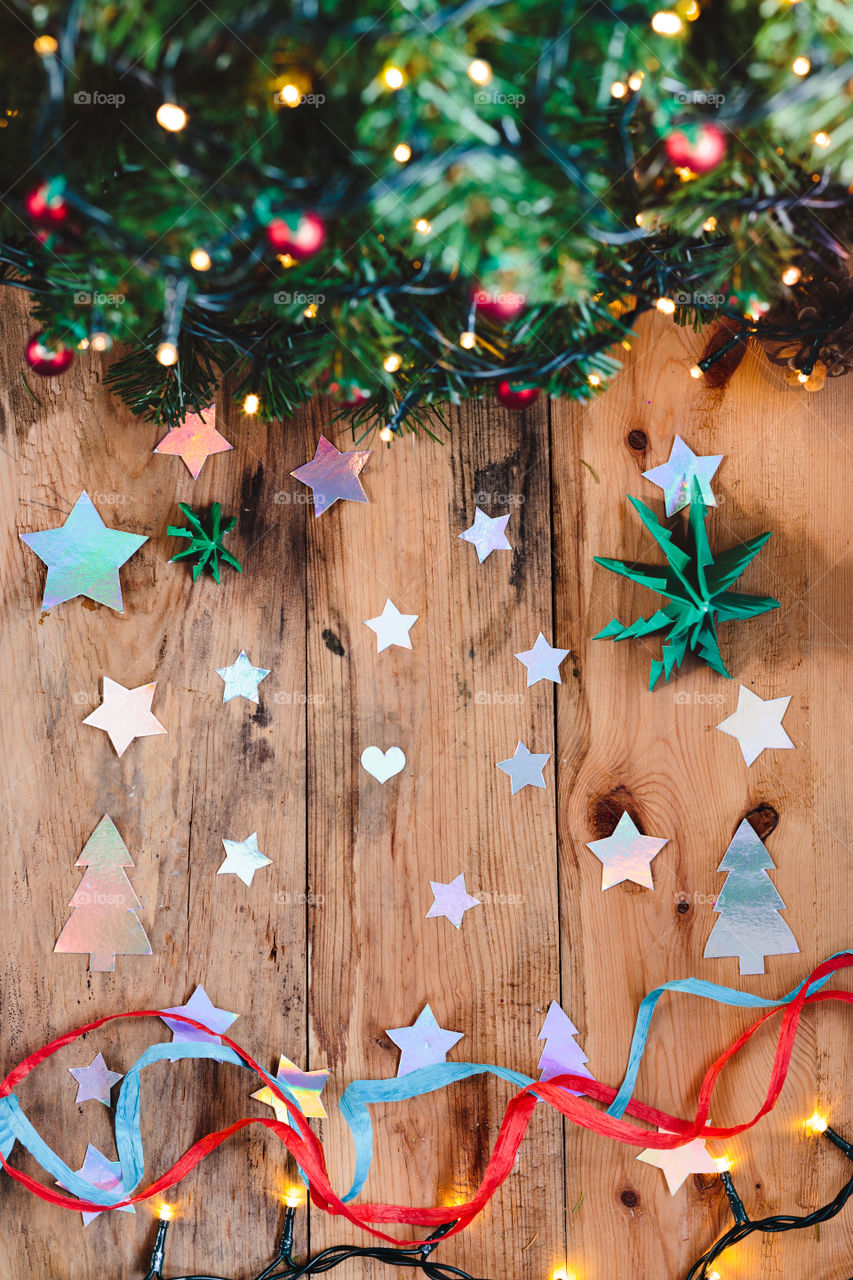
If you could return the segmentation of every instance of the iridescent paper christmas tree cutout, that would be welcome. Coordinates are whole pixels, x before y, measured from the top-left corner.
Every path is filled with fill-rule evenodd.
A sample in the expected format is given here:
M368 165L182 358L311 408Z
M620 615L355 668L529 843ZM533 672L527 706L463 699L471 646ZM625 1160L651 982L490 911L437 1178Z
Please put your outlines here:
M763 974L765 956L798 953L799 949L793 933L779 913L787 907L767 873L775 868L775 864L752 826L745 818L740 824L718 868L729 874L713 908L719 915L704 950L704 958L739 957L741 974Z
M595 557L596 563L660 594L667 603L648 618L640 617L627 626L614 619L594 637L618 640L665 633L660 660L651 662L649 688L653 689L662 674L666 682L681 665L688 649L719 674L730 677L720 654L717 635L717 622L751 618L780 606L774 597L749 595L728 590L772 535L767 532L727 550L715 559L710 550L705 525L708 508L703 501L698 480L694 479L687 528L691 548L686 551L674 544L673 533L661 524L652 510L639 500L628 497L645 526L664 553L667 563L663 566L647 566L627 561Z
M126 846L111 819L105 815L87 842L75 866L88 868L68 906L74 908L55 945L56 953L90 953L89 969L95 972L113 972L116 955L152 955L149 941L136 913L141 905L123 869L134 865Z

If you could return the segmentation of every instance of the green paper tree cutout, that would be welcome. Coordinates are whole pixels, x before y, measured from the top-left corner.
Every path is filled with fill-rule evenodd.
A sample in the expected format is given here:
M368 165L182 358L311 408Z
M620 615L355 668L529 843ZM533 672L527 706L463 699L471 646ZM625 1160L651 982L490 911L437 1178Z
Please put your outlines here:
M764 957L771 955L796 954L799 949L792 931L779 913L786 905L766 872L776 867L750 823L743 819L717 870L727 872L727 878L713 909L720 914L704 950L704 958L739 957L741 975L764 973Z
M717 635L717 622L755 617L780 606L774 597L742 594L728 590L772 535L768 532L723 552L716 560L710 550L705 525L708 509L703 501L698 481L694 476L687 528L691 549L683 550L674 543L672 532L662 525L652 510L636 498L628 497L643 523L663 551L667 562L663 567L646 566L621 560L594 557L595 562L615 573L647 587L661 595L667 603L648 618L640 617L627 626L614 619L593 638L611 638L615 641L662 633L661 661L651 661L649 688L653 689L662 674L666 682L683 661L688 649L716 672L730 678L720 653Z
M116 955L152 955L149 941L136 913L141 905L123 868L135 865L113 821L105 815L87 842L75 866L88 868L69 904L73 910L55 945L55 953L90 953L89 968L95 972L114 972Z
M220 559L238 572L242 572L241 563L223 546L223 538L236 526L236 516L221 522L221 506L215 501L210 508L210 533L205 529L200 518L187 504L179 503L179 508L192 527L188 529L169 525L166 532L171 536L191 539L189 546L171 557L171 562L192 556L197 557L192 569L193 582L198 580L205 567L209 567L215 582L220 583Z

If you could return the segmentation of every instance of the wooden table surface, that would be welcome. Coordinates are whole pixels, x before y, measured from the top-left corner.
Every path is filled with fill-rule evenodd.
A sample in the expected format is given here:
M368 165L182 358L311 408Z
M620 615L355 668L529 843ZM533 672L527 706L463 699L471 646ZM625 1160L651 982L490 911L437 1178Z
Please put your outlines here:
M852 377L809 396L753 352L723 389L711 390L687 377L704 339L653 316L612 388L586 407L541 401L523 414L477 404L450 413L446 443L406 438L387 450L377 443L362 477L370 504L341 503L317 520L291 470L312 456L320 431L351 448L322 402L285 424L247 420L222 396L218 424L235 449L209 459L195 483L179 460L151 454L162 432L128 414L102 387L103 361L86 355L57 383L19 375L29 320L20 299L4 298L0 435L2 633L2 1064L5 1071L52 1037L104 1013L181 1004L201 982L217 1005L240 1013L231 1034L271 1069L283 1052L303 1067L329 1066L328 1121L315 1122L337 1187L348 1185L353 1153L334 1101L352 1078L393 1076L399 1055L384 1029L410 1024L428 1000L442 1026L465 1032L451 1059L491 1062L536 1075L541 1021L555 998L572 1018L596 1078L620 1081L639 999L661 981L694 975L772 998L787 991L818 961L850 944L851 605L849 506ZM661 1172L635 1161L636 1151L568 1126L540 1107L509 1178L479 1222L440 1253L478 1276L541 1280L566 1264L583 1280L676 1280L731 1221L718 1177L694 1176L671 1198ZM700 453L723 453L709 535L717 549L772 528L774 536L740 585L780 598L777 613L721 628L731 682L690 664L672 685L647 692L649 645L590 640L611 617L648 613L654 597L594 565L592 555L654 558L626 493L662 509L661 494L640 473L664 461L677 431ZM841 1155L801 1126L817 1101L851 1135L850 1014L829 1004L806 1013L781 1103L752 1133L725 1146L751 1213L804 1212L829 1199L852 1171ZM253 1128L210 1157L177 1191L166 1270L249 1276L269 1259L292 1166L275 1139ZM377 1155L368 1198L449 1205L476 1185L512 1088L476 1080L414 1103L376 1107ZM155 1230L151 1210L102 1216L89 1226L0 1177L0 1270L4 1280L142 1277ZM768 958L765 976L739 978L736 959L703 960L722 854L741 819L752 812L763 831L801 955ZM118 957L115 973L88 973L86 957L52 953L80 875L74 861L104 812L125 837L153 957ZM122 572L125 614L78 599L41 614L44 568L17 535L59 525L84 487L109 525L150 536ZM266 1110L247 1096L257 1085L235 1066L185 1063L149 1068L143 1085L148 1180L205 1131ZM151 1022L104 1029L45 1063L19 1090L26 1113L76 1169L90 1140L112 1158L111 1113L95 1100L78 1107L68 1070L102 1052L121 1071L166 1027ZM687 1116L707 1066L751 1020L750 1015L673 996L662 1002L637 1090L643 1099ZM853 1207L820 1230L756 1240L726 1256L722 1277L849 1277L853 1250ZM194 584L165 533L179 499L239 516L232 544L245 572ZM104 674L131 686L157 680L154 709L169 735L137 740L120 760L104 734L80 723L98 702ZM653 864L654 892L627 883L601 893L601 868L584 843L608 835L625 807L647 833L670 837ZM785 723L797 749L766 751L748 771L735 741L714 729L735 708L739 680L765 698L792 695ZM722 1083L712 1120L730 1124L753 1114L765 1092L775 1039L768 1029ZM217 669L243 649L270 672L257 708L239 698L224 705ZM490 514L508 511L512 550L484 562L459 538L479 503ZM222 840L255 832L271 861L250 887L220 875ZM514 652L531 647L538 632L570 651L560 688L544 681L529 689ZM427 919L431 881L459 875L484 905L468 913L459 932L445 919ZM496 764L521 741L550 756L544 789L512 794ZM387 596L417 620L411 650L377 648L363 620L379 614ZM358 764L367 745L403 747L405 771L381 788ZM310 1247L363 1237L311 1210ZM352 1263L341 1279L392 1274Z

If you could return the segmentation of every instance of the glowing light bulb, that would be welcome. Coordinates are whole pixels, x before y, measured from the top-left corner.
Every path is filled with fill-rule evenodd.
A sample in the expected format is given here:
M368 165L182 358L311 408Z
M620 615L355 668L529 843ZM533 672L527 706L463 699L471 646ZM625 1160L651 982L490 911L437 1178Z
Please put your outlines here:
M632 91L636 91L641 88L644 78L644 73L640 71L631 74L628 79L628 86Z
M318 305L315 303L311 303L304 309L303 314L305 318L312 319L318 315Z
M297 1208L301 1204L302 1198L300 1190L295 1186L288 1187L283 1197L283 1201L286 1207L291 1208Z
M156 359L162 365L167 367L172 366L177 363L178 357L177 347L171 342L163 342L159 344L156 353Z
M58 43L54 37L50 35L40 35L35 40L33 44L33 48L38 55L43 58L54 55L58 50Z
M697 20L700 15L700 7L696 0L686 0L686 2L680 6L680 11L683 17L688 21L692 22Z
M642 212L638 212L635 216L635 222L637 226L643 226L645 222L645 216Z
M166 102L159 106L156 113L156 120L164 130L171 132L179 132L186 126L188 119L187 113L179 105Z
M393 438L394 434L390 427L384 426L379 433L379 438L385 443L389 443Z
M691 378L696 379L702 378L703 374L701 367L697 364L692 366L689 371Z
M301 101L302 96L298 87L292 83L287 83L279 90L278 97L280 102L290 107L297 107Z
M552 1274L552 1280L577 1280L576 1272L565 1268L559 1268Z
M801 269L794 265L792 265L784 269L781 277L783 284L790 287L796 284L801 279Z
M493 77L493 71L491 66L487 61L478 58L471 61L467 69L467 73L470 79L475 83L482 86L489 84Z
M89 348L89 342L88 338L82 338L77 345L77 350L85 350Z
M709 1273L708 1274L707 1280L721 1280L720 1274L716 1270Z
M610 87L610 93L613 98L617 99L621 99L625 97L628 91L628 86L622 81L617 80L612 83Z
M816 1110L805 1122L806 1127L816 1133L824 1133L828 1127L828 1121Z
M397 352L388 354L383 361L383 367L387 373L393 373L399 370L402 364L402 358Z
M732 1166L732 1160L727 1156L722 1156L724 1157L715 1158L714 1163L716 1164L717 1168L720 1173L726 1172L730 1170Z
M289 253L276 254L277 260L285 269L289 269L295 265L296 261Z
M797 374L797 381L802 384L806 383L808 380L810 375L800 370Z
M429 221L424 218L419 218L415 224L415 229L421 234L426 235L430 233L432 229Z
M716 230L717 225L717 221L716 217L712 215L702 223L702 228L704 232L711 233Z
M112 347L113 343L111 336L102 330L91 334L90 344L93 351L104 352L108 350Z
M804 56L797 56L792 63L792 70L795 75L802 77L807 75L811 69L811 64L809 59Z
M467 350L473 349L476 344L476 334L472 331L463 331L459 337L459 346Z
M405 76L401 69L391 64L383 70L382 77L385 84L389 89L396 91L401 88L405 82Z
M824 131L820 131L814 134L813 139L815 145L821 148L826 148L830 146L831 142L831 136Z
M407 143L401 142L394 148L393 157L397 162L402 164L406 163L411 159L412 149Z
M672 11L658 11L653 16L651 20L652 29L658 34L668 36L676 36L682 29L682 24L681 19L678 14Z
M171 1205L166 1203L162 1203L158 1206L157 1213L161 1221L167 1222L172 1220L175 1215L175 1208Z
M672 299L665 297L659 297L654 304L657 309L664 314L669 315L673 315L676 309L676 304Z
M243 412L249 415L257 414L260 404L259 397L254 393L249 393L245 398L243 404Z
M600 386L601 382L601 378L599 374L595 373L588 374L588 382L591 386L596 387Z
M200 247L193 250L189 259L191 267L197 271L203 272L209 270L212 264L210 256L206 250Z

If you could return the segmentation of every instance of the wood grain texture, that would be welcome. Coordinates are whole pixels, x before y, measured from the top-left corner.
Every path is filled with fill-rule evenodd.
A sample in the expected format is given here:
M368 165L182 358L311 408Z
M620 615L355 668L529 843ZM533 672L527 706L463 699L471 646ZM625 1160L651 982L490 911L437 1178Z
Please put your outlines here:
M209 459L195 483L178 460L151 455L159 431L130 417L103 389L99 359L80 359L60 383L19 378L28 320L20 300L4 299L0 353L0 591L5 657L0 714L0 838L4 852L0 1038L4 1071L53 1036L105 1012L182 1003L200 981L218 1005L239 1012L233 1035L271 1068L283 1051L301 1066L330 1066L328 1120L316 1123L336 1186L349 1184L353 1152L333 1104L351 1078L394 1074L398 1055L384 1029L410 1023L428 1001L442 1025L465 1032L452 1057L536 1071L539 1026L555 997L575 1021L593 1073L611 1083L621 1078L638 1001L652 985L691 974L774 997L823 956L849 945L851 821L845 801L851 758L851 562L848 512L839 497L851 458L849 379L808 397L752 353L726 387L706 390L686 375L703 341L657 317L645 323L616 383L591 405L538 404L522 415L479 404L452 411L446 443L407 439L374 451L362 476L370 504L339 504L318 520L290 471L311 456L321 429L348 447L320 401L291 423L264 426L219 403L220 427L236 449ZM672 1199L660 1172L634 1161L635 1152L569 1128L544 1109L535 1117L513 1173L481 1221L441 1254L479 1276L541 1280L566 1263L584 1280L675 1280L729 1222L718 1179L694 1178ZM690 664L670 687L646 691L650 645L591 641L609 617L648 612L651 594L595 567L592 555L654 557L625 493L662 505L641 472L665 460L675 430L700 452L724 454L709 531L715 549L772 528L775 535L743 579L743 588L777 595L779 612L721 630L731 683ZM783 1100L750 1136L730 1144L740 1192L753 1212L803 1211L829 1198L850 1172L840 1154L805 1137L800 1123L819 1099L849 1134L849 1015L828 1006L806 1015ZM167 1268L249 1275L268 1258L291 1168L276 1141L241 1134L181 1185ZM404 1106L376 1108L377 1159L368 1197L450 1205L478 1181L510 1089L479 1080ZM1 1280L141 1276L154 1231L150 1212L104 1216L90 1227L0 1182ZM739 979L736 960L703 961L724 848L748 813L768 829L767 845L801 955L769 958L765 976ZM78 880L75 858L104 811L111 814L128 846L152 958L118 957L115 974L88 974L85 957L52 954ZM85 487L109 525L150 536L122 573L125 614L78 600L40 614L43 569L17 535L59 524ZM260 1109L237 1068L187 1063L149 1069L142 1114L150 1178L202 1133ZM20 1091L28 1115L76 1168L89 1139L113 1156L109 1112L94 1101L77 1108L68 1071L102 1049L111 1068L126 1069L146 1042L168 1035L149 1024L100 1033L42 1066ZM751 1018L675 997L661 1004L639 1094L686 1115L707 1064ZM821 1229L742 1246L718 1269L728 1277L820 1274L823 1280L847 1280L853 1248L853 1211ZM233 546L246 571L193 585L165 533L181 499L239 516ZM158 680L154 708L169 736L137 741L119 761L104 735L83 725L106 673L128 685ZM654 865L654 893L625 884L601 894L599 865L584 844L609 832L625 807L645 832L670 838ZM735 742L714 728L735 706L738 680L765 697L793 695L785 723L797 750L766 753L747 771ZM758 1106L772 1061L773 1035L763 1033L721 1087L713 1119L734 1122ZM270 672L258 709L239 699L223 706L216 670L243 649ZM511 552L496 552L482 566L459 536L478 504L491 514L509 510ZM538 632L570 651L560 687L526 684L513 653L531 646ZM546 789L512 795L496 765L521 741L549 754ZM224 836L240 840L254 830L271 862L248 887L217 875ZM459 875L482 902L456 931L446 919L428 919L430 882ZM365 624L390 596L403 612L418 614L411 651L377 648ZM405 750L405 771L381 788L358 764L368 744ZM357 1236L312 1210L312 1248Z

